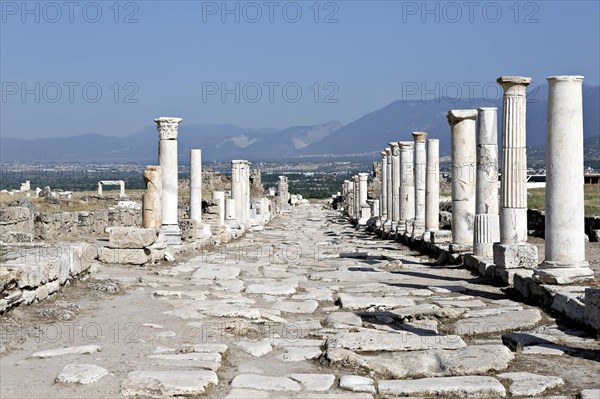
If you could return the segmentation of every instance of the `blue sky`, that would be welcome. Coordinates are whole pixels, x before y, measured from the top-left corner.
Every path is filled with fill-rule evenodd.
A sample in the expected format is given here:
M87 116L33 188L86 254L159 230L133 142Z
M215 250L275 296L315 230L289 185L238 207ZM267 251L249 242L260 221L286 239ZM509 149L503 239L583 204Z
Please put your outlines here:
M94 133L117 136L135 133L159 116L179 116L187 123L233 123L241 126L282 128L338 120L344 124L400 98L417 99L427 96L479 96L483 87L491 88L499 75L526 75L543 85L547 76L561 74L584 74L585 84L600 85L600 1L463 2L349 1L246 2L164 1L116 1L73 2L70 10L63 2L1 1L0 68L2 87L0 133L7 137L35 138ZM230 92L221 97L224 88Z

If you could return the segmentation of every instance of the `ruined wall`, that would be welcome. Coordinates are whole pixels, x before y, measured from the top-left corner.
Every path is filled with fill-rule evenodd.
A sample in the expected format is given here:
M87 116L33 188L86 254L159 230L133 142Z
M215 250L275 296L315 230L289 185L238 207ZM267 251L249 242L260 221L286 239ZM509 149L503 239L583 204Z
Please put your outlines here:
M527 215L527 219L529 234L539 237L544 238L545 230L545 212L537 209L528 209ZM600 217L596 216L587 216L584 218L585 230L585 234L589 237L590 241L600 241Z
M17 206L10 206L8 207L0 208L0 240L7 243L22 242L31 242L33 238L34 229L33 214L30 208Z

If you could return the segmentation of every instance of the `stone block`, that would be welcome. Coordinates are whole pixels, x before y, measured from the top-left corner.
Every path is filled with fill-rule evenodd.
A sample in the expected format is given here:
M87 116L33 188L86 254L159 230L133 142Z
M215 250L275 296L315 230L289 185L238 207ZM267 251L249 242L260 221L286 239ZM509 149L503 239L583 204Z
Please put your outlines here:
M538 253L536 245L525 243L512 244L504 245L506 244L495 243L493 247L494 257L494 263L501 268L509 269L520 268L525 268L532 269L537 267L538 263Z
M192 219L183 219L179 221L179 226L181 230L181 240L189 242L196 241L198 238L198 228L197 221Z
M583 300L583 293L559 292L554 295L554 299L551 306L552 309L557 311L566 315L571 319L580 323L584 323L585 306Z
M133 227L111 227L109 235L109 247L115 249L140 249L148 247L155 243L158 237L159 232L158 229L141 228Z
M98 258L100 262L116 264L126 264L141 265L147 263L150 259L151 251L147 249L119 249L103 247L98 250Z
M600 288L586 288L585 291L584 303L585 303L584 319L586 324L595 329L600 333Z
M452 238L452 234L450 230L439 230L437 231L431 232L431 242L434 244L446 244L450 243Z
M5 207L0 209L0 225L5 225L14 224L20 222L25 221L31 218L31 214L30 210L26 207Z

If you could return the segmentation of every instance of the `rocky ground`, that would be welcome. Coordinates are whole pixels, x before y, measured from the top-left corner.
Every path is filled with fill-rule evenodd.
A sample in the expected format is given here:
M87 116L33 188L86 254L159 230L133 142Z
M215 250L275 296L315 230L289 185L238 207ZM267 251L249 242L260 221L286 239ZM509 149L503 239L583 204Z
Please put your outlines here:
M435 266L433 261L399 245L353 229L338 213L315 205L299 207L296 213L275 219L264 231L252 233L238 241L173 266L136 267L102 266L90 279L73 283L54 299L18 309L1 318L0 398L88 398L199 396L215 398L343 398L426 397L433 396L465 398L510 397L600 397L600 383L600 343L549 315L461 268Z

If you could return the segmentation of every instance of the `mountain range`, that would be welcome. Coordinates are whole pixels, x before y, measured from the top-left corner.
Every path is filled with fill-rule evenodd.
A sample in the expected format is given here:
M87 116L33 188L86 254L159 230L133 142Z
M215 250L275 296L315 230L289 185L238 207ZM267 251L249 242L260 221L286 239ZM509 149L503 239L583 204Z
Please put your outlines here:
M429 138L439 138L442 156L450 152L450 130L446 117L448 110L496 106L498 110L498 130L500 136L502 99L491 101L476 99L452 101L442 98L426 100L397 100L382 108L369 113L344 126L340 122L332 121L319 125L290 127L283 130L268 128L253 129L227 124L182 124L179 129L179 144L180 162L188 162L190 148L201 148L203 161L224 161L232 159L248 159L252 161L308 161L331 160L348 158L369 160L379 158L378 152L391 141L412 140L411 131L424 131L429 133ZM155 125L148 125L141 128L137 133L122 137L99 134L84 134L70 137L52 138L22 139L0 136L0 162L118 162L155 163L157 158L157 134ZM527 100L527 145L536 147L545 145L547 97L547 86L540 86L533 97ZM583 93L584 115L584 136L588 138L600 135L600 86L584 86ZM598 140L586 140L586 145L596 145Z

